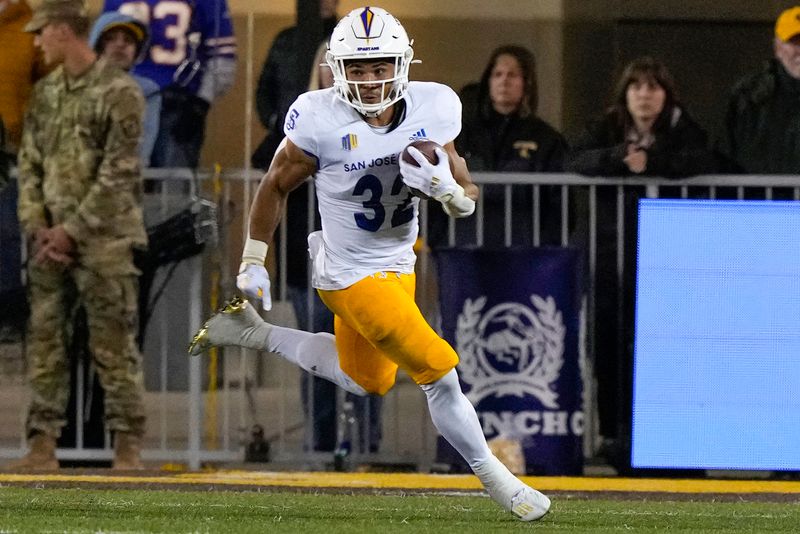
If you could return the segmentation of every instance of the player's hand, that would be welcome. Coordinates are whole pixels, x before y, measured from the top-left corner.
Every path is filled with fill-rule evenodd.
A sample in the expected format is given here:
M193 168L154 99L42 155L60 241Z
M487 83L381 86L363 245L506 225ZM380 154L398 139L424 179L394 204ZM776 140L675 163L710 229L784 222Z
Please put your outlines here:
M240 266L240 270L237 279L237 288L247 296L252 298L261 300L263 309L269 311L272 307L272 303L270 289L271 286L268 272L264 266L252 263L243 262Z
M448 155L444 150L436 147L435 152L438 158L438 163L434 165L418 150L413 147L408 147L408 153L419 163L419 167L406 162L400 157L400 172L404 183L409 187L420 191L425 194L438 200L448 195L452 195L458 187L451 171Z

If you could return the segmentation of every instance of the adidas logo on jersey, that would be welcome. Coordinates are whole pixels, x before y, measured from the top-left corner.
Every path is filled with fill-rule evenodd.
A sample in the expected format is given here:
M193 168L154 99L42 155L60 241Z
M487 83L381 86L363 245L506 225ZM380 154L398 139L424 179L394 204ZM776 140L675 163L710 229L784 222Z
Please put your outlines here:
M427 139L427 135L424 128L421 129L410 136L409 139L410 140L414 141L415 140Z

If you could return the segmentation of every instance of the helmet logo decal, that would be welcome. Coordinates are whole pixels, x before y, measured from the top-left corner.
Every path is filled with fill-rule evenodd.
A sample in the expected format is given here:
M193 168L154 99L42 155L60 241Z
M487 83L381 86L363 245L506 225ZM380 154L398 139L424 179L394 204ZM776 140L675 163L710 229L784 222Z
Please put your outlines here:
M374 18L374 14L371 10L370 7L366 7L360 16L365 32L365 37L369 39L371 36L370 34L372 25Z

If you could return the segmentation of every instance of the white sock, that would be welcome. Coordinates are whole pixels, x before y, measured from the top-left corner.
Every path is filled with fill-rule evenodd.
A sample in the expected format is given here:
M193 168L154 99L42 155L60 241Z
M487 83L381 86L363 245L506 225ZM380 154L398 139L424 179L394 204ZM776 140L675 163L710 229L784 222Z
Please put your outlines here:
M435 383L420 385L427 397L429 409L433 422L439 432L459 453L474 470L476 466L482 465L493 456L487 444L474 408L461 390L456 370L453 369Z
M496 457L492 456L487 462L472 468L481 481L488 494L501 506L512 513L523 521L530 521L539 519L547 513L551 505L550 499L540 492L526 485L506 468Z
M271 325L271 329L268 336L266 350L280 355L288 361L297 365L312 374L327 379L347 391L361 396L366 395L366 391L351 378L340 369L334 335L327 333L311 333L300 330Z
M439 380L431 384L421 386L427 397L429 408L434 424L441 434L464 458L478 477L492 499L505 509L524 521L536 520L546 514L550 507L550 500L544 495L526 485L508 470L491 452L487 444L474 408L461 390L455 368Z

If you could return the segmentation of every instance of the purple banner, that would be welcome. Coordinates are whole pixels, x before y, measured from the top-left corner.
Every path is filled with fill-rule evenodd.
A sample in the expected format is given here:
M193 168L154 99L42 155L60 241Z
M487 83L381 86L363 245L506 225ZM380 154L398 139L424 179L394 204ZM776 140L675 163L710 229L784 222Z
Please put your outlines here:
M584 420L581 345L581 302L582 292L578 250L544 247L536 248L487 250L451 249L437 252L443 337L458 351L460 359L458 370L464 392L475 406L487 439L498 437L519 441L522 446L527 474L577 475L582 473Z

